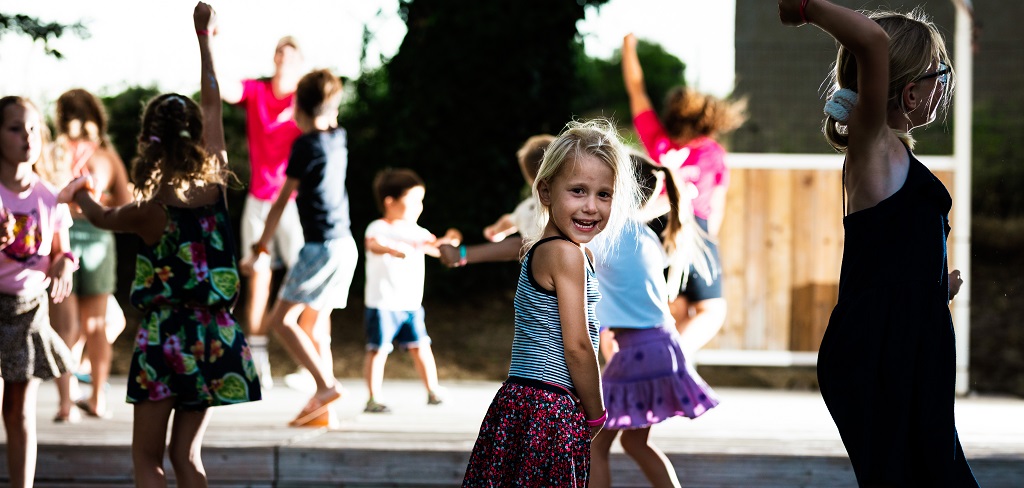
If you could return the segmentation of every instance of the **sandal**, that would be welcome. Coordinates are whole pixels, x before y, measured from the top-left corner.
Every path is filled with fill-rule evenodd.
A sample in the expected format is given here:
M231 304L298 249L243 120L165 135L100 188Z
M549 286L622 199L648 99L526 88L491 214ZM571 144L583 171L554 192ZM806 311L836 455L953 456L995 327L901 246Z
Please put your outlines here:
M67 415L61 415L59 412L54 416L53 421L56 424L78 424L81 420L81 416L79 412L75 409L70 409Z
M428 391L428 395L427 404L430 405L439 405L443 403L443 398L438 390Z
M108 410L102 413L97 412L88 402L87 398L81 398L74 403L86 416L94 418L104 419L108 419L112 418L112 413Z
M387 406L372 399L368 400L368 401L364 410L365 413L391 413L391 409Z
M305 426L322 415L326 413L329 409L330 404L342 397L341 391L333 390L324 398L319 398L315 395L309 400L298 416L289 423L289 426L295 427L298 426Z

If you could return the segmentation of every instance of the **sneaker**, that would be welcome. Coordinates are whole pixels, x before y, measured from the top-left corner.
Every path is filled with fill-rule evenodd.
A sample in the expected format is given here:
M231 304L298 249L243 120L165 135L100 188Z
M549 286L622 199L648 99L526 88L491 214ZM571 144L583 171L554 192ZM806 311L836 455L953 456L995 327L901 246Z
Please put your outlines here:
M315 394L317 390L316 383L309 371L304 368L301 368L294 373L288 374L284 376L284 383L290 388L308 394Z
M391 409L387 406L372 399L368 400L368 401L364 410L365 413L390 413Z
M443 396L440 388L433 390L428 392L428 396L427 403L429 405L439 405L443 403Z

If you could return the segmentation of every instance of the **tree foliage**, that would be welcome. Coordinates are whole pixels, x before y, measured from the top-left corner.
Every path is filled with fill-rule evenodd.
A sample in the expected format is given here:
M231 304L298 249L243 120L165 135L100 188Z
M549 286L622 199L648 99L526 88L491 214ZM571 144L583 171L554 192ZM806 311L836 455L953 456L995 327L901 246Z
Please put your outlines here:
M50 41L59 38L69 32L83 39L89 37L88 29L80 22L69 24L40 20L39 18L21 14L9 14L0 12L0 38L9 33L29 36L34 41L41 41L46 53L58 59L63 58L63 54L58 50L50 45Z

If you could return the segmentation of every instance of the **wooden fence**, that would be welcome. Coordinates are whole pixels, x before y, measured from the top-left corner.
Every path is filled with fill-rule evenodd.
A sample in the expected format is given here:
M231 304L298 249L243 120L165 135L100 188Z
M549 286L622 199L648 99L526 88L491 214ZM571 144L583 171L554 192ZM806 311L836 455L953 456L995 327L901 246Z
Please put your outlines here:
M701 363L738 364L759 363L750 356L771 357L772 352L794 358L785 364L805 364L813 361L832 309L836 303L843 244L841 181L841 155L752 155L734 154L730 159L731 170L725 217L719 238L724 271L725 293L729 308L726 323L717 337L697 357ZM953 176L951 158L921 158L953 193ZM951 235L949 241L951 261L955 239Z

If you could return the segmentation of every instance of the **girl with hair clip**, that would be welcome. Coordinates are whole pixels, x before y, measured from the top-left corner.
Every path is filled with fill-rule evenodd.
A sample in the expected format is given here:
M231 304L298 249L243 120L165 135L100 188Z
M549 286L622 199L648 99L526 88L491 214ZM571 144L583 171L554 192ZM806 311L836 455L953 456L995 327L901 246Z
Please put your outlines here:
M685 358L668 304L669 295L676 291L683 274L692 266L707 273L711 265L711 257L703 231L697 224L687 201L682 199L672 171L655 164L647 157L633 152L632 157L642 194L642 207L635 223L638 231L622 233L615 252L607 252L608 241L602 234L590 245L598 257L596 265L602 298L596 310L599 321L611 333L618 350L607 362L602 378L604 399L608 414L608 421L592 443L591 488L611 486L609 451L615 439L619 438L624 450L638 465L653 487L679 487L680 483L668 458L650 442L650 430L653 425L676 416L695 418L719 404L716 396ZM661 238L645 223L664 214L667 224ZM674 280L672 288L666 285L665 267Z
M819 350L818 377L822 396L837 426L861 486L977 486L958 439L954 421L955 338L948 304L962 283L958 271L947 272L946 244L951 197L942 184L913 154L912 129L934 121L938 107L946 107L953 91L953 74L942 36L922 11L861 13L821 0L783 0L778 2L781 21L789 26L812 23L834 37L840 45L832 76L824 130L828 143L845 154L843 182L845 242L838 297Z
M637 52L637 38L631 33L624 38L622 49L622 65L624 82L636 131L651 158L658 164L672 169L680 182L692 184L698 190L691 204L698 223L709 237L706 242L712 254L713 265L708 276L691 269L670 307L686 351L696 351L712 340L724 324L727 311L716 239L723 220L729 175L725 160L726 151L714 138L740 127L745 120L746 101L725 101L683 86L672 89L666 96L664 109L660 117L655 113L644 83L644 75ZM659 230L663 223L659 220L653 223Z
M572 122L548 147L533 187L541 233L524 236L528 251L522 263L515 299L515 332L509 376L498 392L485 415L462 486L541 486L586 487L589 475L590 443L606 421L597 354L599 325L594 310L599 296L592 255L586 246L598 234L607 233L611 243L627 223L627 216L637 208L637 186L629 156L609 122L593 121L584 123Z
M0 390L3 420L7 435L7 464L11 487L32 486L35 471L37 447L36 428L36 408L39 379L55 379L70 373L73 363L70 351L50 326L48 301L60 302L70 294L72 273L78 266L69 250L68 231L71 221L66 205L59 205L56 191L39 173L49 166L46 155L47 131L40 112L29 100L14 96L0 97L0 202L6 227L0 253Z
M133 162L132 175L139 201L110 209L94 200L95 188L88 176L76 178L61 193L61 200L77 202L86 218L99 228L134 233L141 237L130 301L143 314L130 367L127 401L134 405L132 453L136 486L166 486L163 464L169 419L174 411L168 454L179 486L207 486L201 455L202 438L209 420L208 407L260 400L259 380L246 341L231 311L238 293L238 275L234 243L224 195L228 174L222 123L219 91L208 39L216 26L216 15L210 6L201 2L195 7L194 16L201 62L201 109L192 100L177 94L161 94L149 102L143 111L137 157Z
M116 248L113 233L95 227L84 218L76 205L69 205L74 223L70 231L71 250L80 263L80 267L73 277L71 294L67 300L51 307L52 322L77 358L82 358L83 347L87 350L93 387L90 396L78 398L76 382L70 374L57 380L60 403L54 422L75 422L79 418L75 406L91 417L108 417L106 392L112 357L112 343L125 327L124 315L113 295L116 290ZM125 166L107 136L107 119L102 103L91 93L82 89L71 89L57 98L56 119L57 130L55 168L60 185L66 184L69 179L87 174L101 191L104 204L119 206L132 201Z

